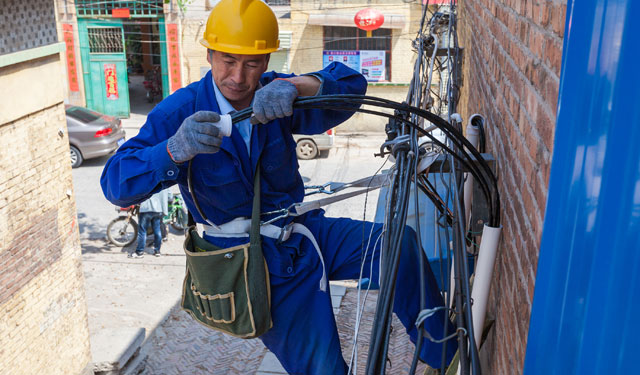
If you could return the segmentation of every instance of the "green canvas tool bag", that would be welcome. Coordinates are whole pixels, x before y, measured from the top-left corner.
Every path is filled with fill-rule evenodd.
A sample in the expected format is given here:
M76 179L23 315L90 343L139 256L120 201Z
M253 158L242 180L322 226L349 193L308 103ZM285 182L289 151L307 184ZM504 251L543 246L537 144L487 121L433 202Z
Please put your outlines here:
M229 248L218 248L199 236L195 225L190 226L186 233L184 248L186 255L186 273L183 285L181 307L199 322L211 328L242 338L254 338L263 334L272 327L270 308L270 286L268 269L262 253L260 233L260 162L254 178L254 194L249 243ZM206 217L200 208L192 188L191 161L188 170L188 181L190 193L201 216L206 220Z

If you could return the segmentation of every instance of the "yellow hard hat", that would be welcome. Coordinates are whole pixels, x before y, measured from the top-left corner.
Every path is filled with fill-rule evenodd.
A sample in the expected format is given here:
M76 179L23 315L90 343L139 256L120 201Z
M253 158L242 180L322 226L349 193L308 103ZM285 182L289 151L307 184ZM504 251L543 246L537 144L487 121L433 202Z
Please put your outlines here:
M199 42L209 49L235 54L253 55L270 53L276 51L279 46L278 36L279 32L277 20L275 15L268 5L259 0L221 0L212 10L208 19L203 39Z

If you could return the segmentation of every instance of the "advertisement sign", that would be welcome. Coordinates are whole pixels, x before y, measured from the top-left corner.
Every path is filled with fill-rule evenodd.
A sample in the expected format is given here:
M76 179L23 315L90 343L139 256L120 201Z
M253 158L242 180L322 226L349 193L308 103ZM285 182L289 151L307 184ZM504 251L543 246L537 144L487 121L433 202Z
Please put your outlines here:
M71 24L63 24L63 37L65 45L65 52L67 65L67 69L69 85L69 90L75 92L79 91L78 78L77 71L76 58L74 46L73 25Z
M116 64L104 64L104 69L106 92L106 96L107 100L117 100L119 96L118 95Z
M168 57L168 62L170 73L170 87L172 92L177 90L182 87L181 82L181 72L179 52L178 43L178 31L177 24L167 24L167 35Z
M385 51L372 51L336 50L325 50L323 53L323 68L334 62L340 62L361 73L370 82L384 81L386 79L385 70Z
M360 71L360 60L359 51L335 50L324 50L323 53L323 68L327 66L333 62L340 62L357 71Z
M375 82L385 80L385 51L366 51L362 50L364 51L360 51L360 71L363 76L369 81Z

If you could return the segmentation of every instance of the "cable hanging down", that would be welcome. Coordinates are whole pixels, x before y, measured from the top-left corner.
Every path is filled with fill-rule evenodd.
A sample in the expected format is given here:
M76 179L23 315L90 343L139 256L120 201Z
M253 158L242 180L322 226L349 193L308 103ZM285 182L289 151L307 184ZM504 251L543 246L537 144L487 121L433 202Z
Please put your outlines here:
M376 97L359 95L323 95L311 97L299 97L292 106L297 109L326 109L366 113L385 117L409 134L406 138L398 137L387 145L387 150L382 153L392 153L396 160L396 172L392 178L390 186L392 208L388 209L392 214L388 215L387 226L383 233L381 263L389 266L382 269L376 319L381 321L375 325L370 345L369 364L374 363L368 373L375 374L382 374L386 363L392 306L400 252L400 245L406 221L408 207L409 191L412 181L420 190L429 192L428 196L435 202L440 212L446 217L445 224L453 229L460 220L460 212L449 209L450 202L439 197L433 185L425 175L418 175L416 170L417 162L427 152L416 143L418 134L428 138L430 142L452 157L447 159L457 163L472 175L479 184L489 206L489 225L500 226L500 202L496 176L482 155L463 135L461 129L427 110L406 104ZM456 335L465 340L472 330L469 317L459 322L456 332L444 332L449 339ZM418 125L419 121L426 121L445 134L448 143L443 142ZM231 118L234 123L249 118L252 112L249 108L232 114ZM456 315L463 315L470 303L460 299L456 303L461 307ZM454 253L456 269L464 264L465 255ZM466 272L455 269L456 281L468 280L468 276L457 276ZM470 295L467 281L467 288L458 287L464 295ZM420 340L414 358L414 363L417 362ZM455 242L459 245L465 242L458 237ZM459 167L455 165L449 170L460 171ZM383 112L384 109L392 109L393 113ZM467 348L462 344L460 353ZM433 339L427 331L425 337ZM382 327L375 333L377 325ZM449 294L451 288L445 288Z

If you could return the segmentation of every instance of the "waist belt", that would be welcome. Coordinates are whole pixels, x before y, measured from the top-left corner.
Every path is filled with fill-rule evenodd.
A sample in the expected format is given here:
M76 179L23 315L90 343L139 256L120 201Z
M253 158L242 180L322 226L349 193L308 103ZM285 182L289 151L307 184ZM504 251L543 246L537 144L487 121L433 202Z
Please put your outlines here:
M267 237L283 242L289 239L290 235L294 233L298 233L309 239L313 245L321 261L323 274L320 283L320 290L326 292L327 284L326 270L324 260L321 251L317 242L310 230L301 224L292 222L281 228L272 224L262 224L260 227L260 234ZM204 230L207 235L214 237L248 237L251 229L251 219L247 218L238 218L221 225L212 226L204 224Z

